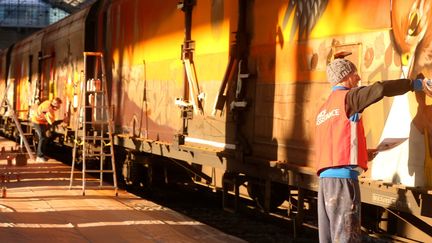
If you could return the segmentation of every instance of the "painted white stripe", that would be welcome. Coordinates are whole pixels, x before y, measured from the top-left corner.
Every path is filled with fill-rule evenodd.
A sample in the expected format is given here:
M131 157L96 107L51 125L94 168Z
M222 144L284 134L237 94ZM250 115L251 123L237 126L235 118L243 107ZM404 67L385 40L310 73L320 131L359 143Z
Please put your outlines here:
M219 148L235 149L236 148L235 144L228 144L212 141L197 138L187 137L185 139L186 142L190 142L195 143L204 144Z
M165 221L166 224L171 225L204 225L200 222L196 221Z
M139 225L203 225L203 224L197 221L171 221L151 220L142 220L140 221L131 221L111 222L97 222L87 223L77 224L78 229L79 228L98 227L107 226L118 226Z
M358 145L357 128L358 122L352 122L351 120L350 125L351 131L350 142L351 146L350 147L350 164L357 165L358 163Z
M71 228L75 227L71 223L65 224L36 224L18 223L0 223L0 228Z
M75 226L71 223L65 224L44 224L12 223L0 223L0 228L45 228L43 229L52 228L87 228L94 227L115 226L119 226L142 225L181 225L185 226L196 225L203 225L203 223L196 221L172 221L150 220L142 220L138 221L130 221L108 222L98 222L80 223Z
M139 221L131 221L111 222L99 222L83 223L77 224L77 227L80 228L96 227L109 226L116 226L135 225L161 225L166 224L162 221L158 220L143 220Z

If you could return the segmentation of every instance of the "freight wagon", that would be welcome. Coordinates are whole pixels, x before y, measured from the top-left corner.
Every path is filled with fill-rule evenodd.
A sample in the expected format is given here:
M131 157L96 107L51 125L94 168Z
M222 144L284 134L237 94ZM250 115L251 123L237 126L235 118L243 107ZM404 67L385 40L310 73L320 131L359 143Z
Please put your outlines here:
M306 209L315 210L318 182L315 169L313 144L316 112L331 91L324 70L337 52L344 51L352 52L347 58L357 65L364 86L383 79L413 78L420 72L431 78L432 2L423 0L395 1L350 0L342 1L315 0L311 1L265 0L250 1L196 0L173 1L111 0L100 1L18 42L0 53L0 93L4 93L6 83L11 83L7 96L25 127L28 119L29 108L40 101L59 96L65 100L57 115L67 114L70 120L68 129L57 128L57 142L67 146L71 145L78 115L75 102L82 92L82 82L90 82L88 74L94 64L84 64L83 52L102 52L104 56L105 74L115 127L116 162L126 183L149 187L155 179L169 180L174 168L181 168L188 180L223 192L223 203L226 208L235 207L241 196L251 198L268 213L282 204L289 204L289 217L294 217L300 225ZM410 93L396 98L386 98L364 112L365 131L369 148L384 148L360 177L363 207L363 225L368 230L420 241L430 241L432 237L432 162L431 155L432 111L430 98ZM2 130L5 135L17 135L6 111L2 116ZM163 168L161 175L157 168Z

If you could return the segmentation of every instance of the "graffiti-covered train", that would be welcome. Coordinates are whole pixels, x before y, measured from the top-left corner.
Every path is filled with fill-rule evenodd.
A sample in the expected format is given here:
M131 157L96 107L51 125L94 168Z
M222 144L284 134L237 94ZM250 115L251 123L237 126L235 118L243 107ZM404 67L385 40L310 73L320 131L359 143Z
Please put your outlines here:
M82 82L88 81L83 52L103 52L110 104L115 126L115 146L124 156L118 156L116 161L127 183L150 184L156 175L152 169L162 164L168 175L171 167L182 168L193 182L223 191L225 206L229 207L229 199L244 195L256 200L267 211L289 201L299 222L306 208L314 208L314 196L318 186L314 163L313 144L316 112L330 92L324 68L339 50L352 52L347 58L356 64L364 86L377 81L406 77L413 78L418 72L432 78L432 2L424 0L395 1L385 0L363 0L335 1L321 0L303 1L275 0L271 1L177 0L152 1L142 0L102 0L16 43L0 53L0 93L4 94L6 83L11 84L6 95L24 125L28 118L29 108L38 102L58 96L64 101L58 115L67 114L70 119L68 130L74 131L78 114L75 101L81 93ZM432 116L431 99L412 93L385 99L370 107L363 115L368 146L383 148L360 179L365 224L369 228L380 229L399 236L422 241L432 237L432 165L431 150ZM58 128L62 143L68 144L70 133ZM7 112L2 115L3 121L8 119Z

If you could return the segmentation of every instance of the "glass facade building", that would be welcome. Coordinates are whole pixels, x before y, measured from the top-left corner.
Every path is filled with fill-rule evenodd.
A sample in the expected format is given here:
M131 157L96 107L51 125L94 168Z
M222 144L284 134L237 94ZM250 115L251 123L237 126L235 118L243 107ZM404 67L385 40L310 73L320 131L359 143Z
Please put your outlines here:
M68 13L60 9L56 8L52 8L51 5L45 3L39 0L0 0L0 27L9 27L32 28L42 28L59 20L69 15Z

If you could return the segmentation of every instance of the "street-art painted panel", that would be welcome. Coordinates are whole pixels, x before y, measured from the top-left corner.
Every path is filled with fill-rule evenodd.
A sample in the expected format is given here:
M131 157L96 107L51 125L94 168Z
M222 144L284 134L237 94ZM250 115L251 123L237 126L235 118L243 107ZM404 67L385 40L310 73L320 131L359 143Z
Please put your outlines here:
M432 166L431 155L432 147L429 142L432 137L432 103L430 98L426 98L424 92L419 92L414 95L405 95L394 98L380 141L390 138L409 138L396 148L379 154L373 163L372 178L379 179L412 186L432 186ZM431 73L430 43L432 39L431 1L393 1L391 14L393 39L395 47L401 58L401 77L415 78L418 73L423 73L426 77L430 77ZM387 163L390 159L393 163Z

